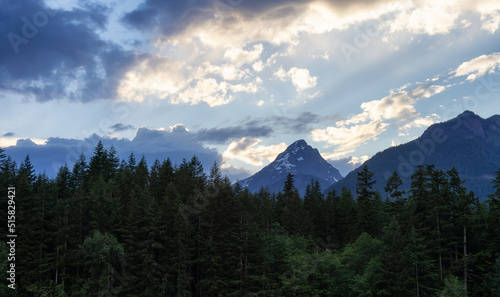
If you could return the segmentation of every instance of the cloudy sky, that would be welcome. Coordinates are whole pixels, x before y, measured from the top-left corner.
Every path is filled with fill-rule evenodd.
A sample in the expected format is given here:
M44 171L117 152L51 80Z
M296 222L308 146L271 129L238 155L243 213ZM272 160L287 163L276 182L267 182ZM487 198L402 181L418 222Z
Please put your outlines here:
M72 164L82 151L89 157L97 141L101 138L106 146L114 145L124 159L132 150L138 156L144 155L149 159L170 157L176 162L196 154L208 168L216 160L232 179L247 177L274 159L276 155L297 139L304 139L345 174L375 153L393 145L407 142L418 136L431 124L449 119L469 109L485 118L500 113L500 2L496 0L435 1L347 0L318 1L308 0L217 0L163 1L157 0L87 1L37 0L17 1L0 0L0 99L0 145L19 162L28 152L37 169L54 176L54 169L65 163Z

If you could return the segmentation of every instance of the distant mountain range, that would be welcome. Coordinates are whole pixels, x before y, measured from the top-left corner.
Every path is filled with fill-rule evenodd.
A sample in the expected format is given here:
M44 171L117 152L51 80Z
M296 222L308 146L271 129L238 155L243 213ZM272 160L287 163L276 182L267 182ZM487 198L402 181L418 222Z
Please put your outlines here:
M290 145L285 151L279 154L275 160L258 172L250 177L240 181L240 185L247 188L253 192L260 190L261 187L266 187L272 192L276 193L282 189L288 173L293 173L295 185L301 195L304 195L306 187L313 179L318 179L323 189L325 189L343 178L339 171L326 161L320 154L317 149L313 148L303 140L298 140Z
M386 194L384 188L388 177L396 170L403 179L403 190L409 190L411 182L411 176L418 165L434 164L437 169L448 170L455 167L458 171L462 180L466 181L464 185L467 189L472 191L482 199L486 199L493 191L491 183L494 177L496 170L500 169L500 114L484 119L470 111L466 111L457 117L448 121L432 125L418 138L408 143L389 148L376 154L362 165L348 174L345 178L329 187L326 191L333 189L340 191L344 186L354 191L357 180L357 173L365 163L373 173L373 179L377 181L374 186L385 198Z

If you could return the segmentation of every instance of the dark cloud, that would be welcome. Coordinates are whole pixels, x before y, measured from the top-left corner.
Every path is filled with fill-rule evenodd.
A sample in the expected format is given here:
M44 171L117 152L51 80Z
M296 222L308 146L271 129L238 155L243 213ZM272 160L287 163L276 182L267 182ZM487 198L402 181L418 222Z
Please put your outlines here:
M223 15L235 11L245 16L250 17L271 9L279 8L272 17L280 17L280 15L289 15L295 12L296 9L294 5L311 2L310 0L277 0L273 1L265 0L206 0L174 1L147 0L134 10L124 15L122 22L136 29L143 31L149 31L153 29L158 33L168 35L177 33L185 29L190 23L203 21L209 18L213 18L217 15Z
M258 126L256 122L249 122L242 126L236 126L232 127L220 128L202 129L197 132L197 138L202 141L213 143L223 144L231 140L241 139L243 137L269 137L273 133L273 129L268 126Z
M134 128L134 126L130 125L125 125L121 123L119 123L112 125L110 128L115 132L119 132L129 130L133 130Z
M231 167L222 168L221 171L222 175L226 175L231 178L229 179L234 182L238 180L242 180L251 176L252 174L251 172L242 168L236 168L231 166Z
M146 0L134 10L124 15L122 22L136 29L143 31L149 31L153 29L155 32L166 35L174 34L183 30L191 23L199 22L220 15L227 18L226 21L230 24L232 20L229 13L236 12L247 18L253 18L262 13L273 12L266 17L273 18L279 18L296 15L297 12L302 10L302 6L315 1L313 0L276 0L272 1L266 0L201 0L179 1ZM340 13L345 13L374 6L388 0L329 0L324 2Z
M282 115L266 118L259 120L259 122L264 123L268 123L273 126L277 130L279 129L286 133L296 134L309 133L312 129L316 128L316 125L324 121L335 121L340 119L339 115L322 116L309 112L303 112L296 116L290 116Z
M183 30L191 21L205 17L213 17L213 12L208 9L214 7L215 1L209 0L178 1L147 0L138 6L135 10L124 15L122 22L136 29L143 31L149 31L154 28L158 33L169 35Z
M5 133L2 137L11 137L15 136L15 133L13 132L9 132Z
M291 133L305 133L310 132L312 125L319 123L321 117L317 115L310 112L303 112L298 116L294 118L287 117L283 116L279 116L272 119L276 124L281 126L287 131Z
M232 146L230 151L235 155L237 155L242 152L246 151L246 150L257 142L256 139L252 138L245 138L239 141L238 141L234 147L233 148Z
M27 97L33 97L38 101L45 101L54 99L67 98L80 101L88 101L96 99L115 99L118 84L125 71L130 68L142 57L117 45L101 39L97 31L105 28L108 22L107 15L109 9L104 6L93 4L69 11L59 10L52 10L46 7L43 1L34 0L20 1L10 1L0 0L2 7L0 11L0 35L4 39L0 44L0 90L14 91ZM76 89L67 88L71 81L77 81L80 86Z
M36 142L35 144L31 139L20 139L16 141L16 146L23 147L32 147L37 146Z
M102 140L104 146L108 148L114 146L120 159L126 159L132 151L138 159L144 154L150 166L156 158L162 160L169 158L175 163L179 164L185 158L189 160L193 155L197 156L203 164L207 171L215 160L220 165L222 161L222 156L215 150L204 147L202 143L198 141L194 135L186 130L182 125L178 125L172 131L160 130L152 130L145 128L140 128L137 132L136 136L131 140L106 137L100 137L94 134L83 140L59 138L49 138L45 145L37 145L28 139L23 140L19 140L15 146L5 148L6 154L10 155L19 165L28 153L31 160L37 171L46 171L49 176L54 177L60 166L67 164L71 167L79 157L81 153L85 154L88 160L92 155L95 147L99 140Z

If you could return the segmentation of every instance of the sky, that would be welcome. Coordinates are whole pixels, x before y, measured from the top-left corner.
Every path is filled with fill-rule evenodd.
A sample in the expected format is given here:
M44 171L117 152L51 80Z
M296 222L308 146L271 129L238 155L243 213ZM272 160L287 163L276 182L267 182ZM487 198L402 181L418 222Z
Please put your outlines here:
M353 0L314 1L310 0L215 0L163 1L157 0L87 1L37 0L15 1L0 0L0 101L0 146L19 163L28 154L35 167L53 177L62 164L72 165L82 152L89 158L100 139L107 148L113 145L122 159L132 152L139 158L144 155L149 163L169 157L177 164L196 155L207 169L216 161L230 180L246 178L268 164L289 145L299 139L304 139L344 175L381 150L410 141L419 136L430 125L450 119L469 109L484 118L500 113L500 2L496 0L433 1Z

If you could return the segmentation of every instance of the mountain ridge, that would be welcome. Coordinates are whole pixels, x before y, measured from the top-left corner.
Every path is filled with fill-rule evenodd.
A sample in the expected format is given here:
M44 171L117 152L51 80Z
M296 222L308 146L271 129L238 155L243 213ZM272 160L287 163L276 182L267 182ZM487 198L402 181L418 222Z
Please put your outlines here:
M486 199L487 195L492 193L491 182L496 170L500 169L500 115L494 115L485 120L471 111L465 111L456 117L447 121L431 125L416 139L407 143L388 148L378 153L351 172L342 180L326 189L325 192L332 190L340 191L344 186L354 192L357 179L357 173L366 164L374 174L373 178L376 182L373 187L385 196L384 186L388 177L396 170L403 180L402 190L409 190L411 182L410 178L418 165L434 164L436 168L445 171L455 167L459 172L461 179L466 181L464 185L482 199Z

